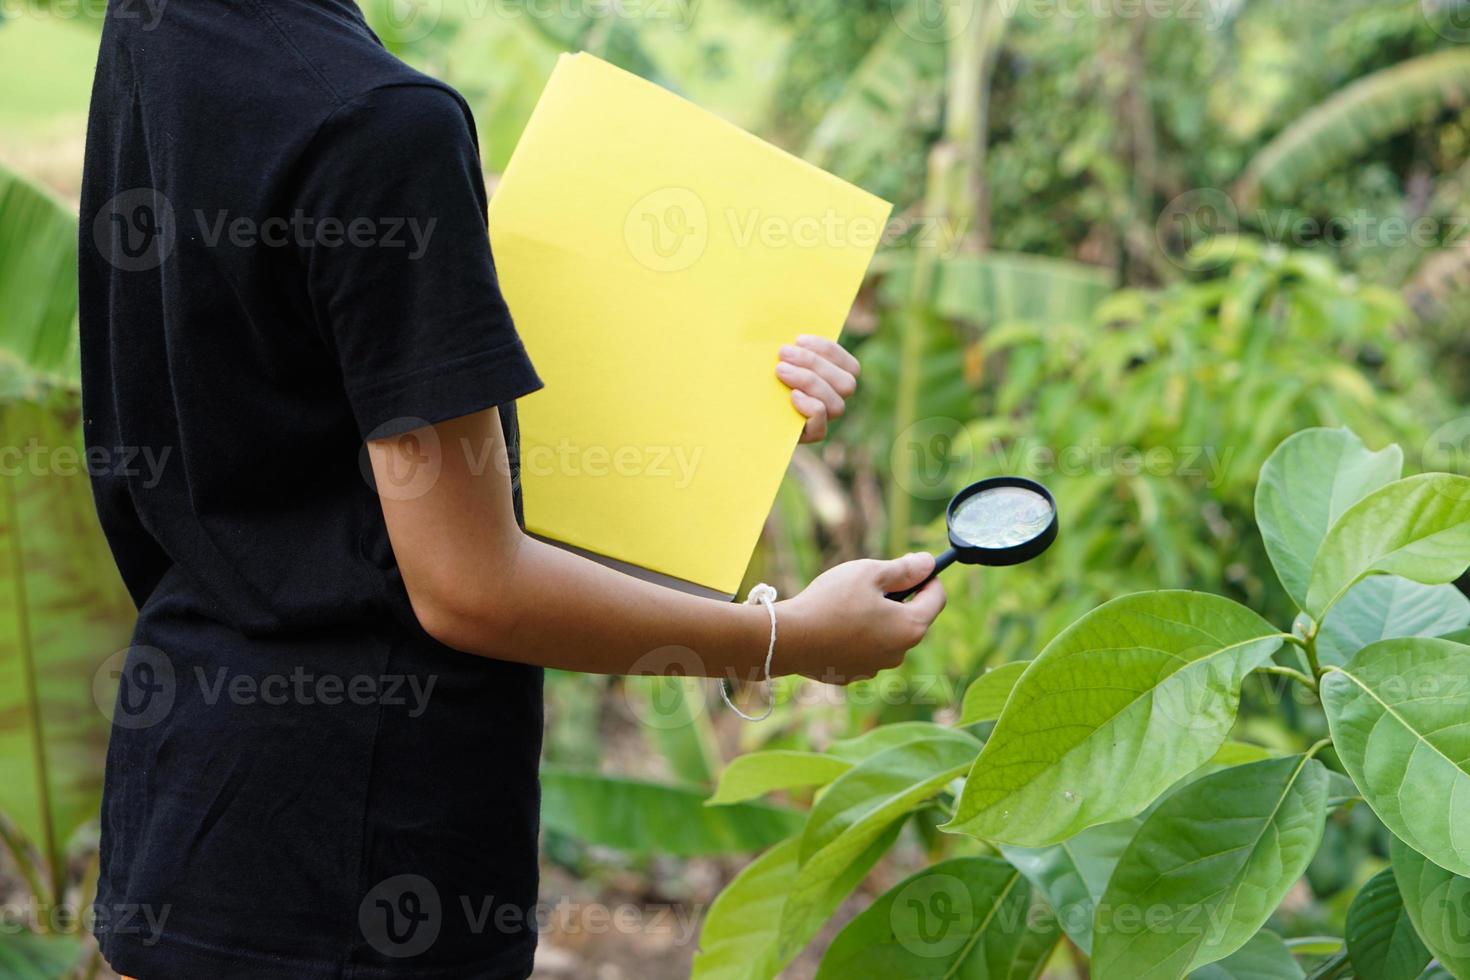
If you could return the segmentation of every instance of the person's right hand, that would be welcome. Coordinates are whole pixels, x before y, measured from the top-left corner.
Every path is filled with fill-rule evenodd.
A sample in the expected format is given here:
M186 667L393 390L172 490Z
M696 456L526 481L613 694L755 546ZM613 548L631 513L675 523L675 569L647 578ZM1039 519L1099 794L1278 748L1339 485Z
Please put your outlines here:
M820 575L802 592L777 606L780 624L775 666L825 683L844 684L872 677L880 670L899 666L908 650L919 644L946 603L946 594L937 577L903 604L886 598L885 593L907 589L924 580L934 570L934 556L916 552L891 561L859 560L842 564Z

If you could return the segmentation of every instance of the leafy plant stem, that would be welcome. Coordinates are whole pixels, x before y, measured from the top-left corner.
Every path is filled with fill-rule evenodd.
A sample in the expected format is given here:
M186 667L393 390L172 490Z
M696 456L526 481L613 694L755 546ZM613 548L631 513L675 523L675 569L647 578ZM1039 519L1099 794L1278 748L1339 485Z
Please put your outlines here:
M1330 980L1342 976L1350 970L1351 964L1345 948L1320 965L1308 975L1307 980Z
M1318 741L1312 746L1308 750L1306 754L1306 759L1310 759L1314 757L1324 748L1332 743L1332 738L1323 738Z
M1276 665L1272 665L1261 668L1261 672L1283 676L1293 679L1315 691L1318 686L1317 681L1312 677L1300 671L1287 667Z
M38 867L38 863L18 829L0 812L0 840L11 854L18 871L33 895L40 902L52 904L55 896L50 893Z
M1316 638L1315 634L1306 640L1303 646L1312 675L1319 683L1323 673L1316 647Z
M28 719L30 726L43 838L40 843L44 858L50 867L50 895L57 900L61 897L63 872L59 848L52 822L49 769L40 714L40 699L29 617L29 601L26 591L24 548L20 540L19 510L13 479L0 480L0 504L3 504L5 524L11 528L16 540L11 552L19 649L19 663L29 702L33 707ZM4 435L6 444L11 444L11 436L7 426L0 424L0 434Z

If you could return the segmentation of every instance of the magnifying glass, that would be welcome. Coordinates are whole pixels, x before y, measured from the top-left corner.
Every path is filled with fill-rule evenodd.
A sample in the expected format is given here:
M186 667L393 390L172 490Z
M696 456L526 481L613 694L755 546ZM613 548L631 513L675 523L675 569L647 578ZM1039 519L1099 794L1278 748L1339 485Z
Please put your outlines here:
M928 581L955 562L987 566L1010 566L1028 561L1042 554L1058 536L1057 508L1052 494L1040 483L1020 477L995 477L972 484L955 496L947 507L947 524L950 548L938 557L933 573L918 585L906 590L886 594L889 599L904 601L923 587Z

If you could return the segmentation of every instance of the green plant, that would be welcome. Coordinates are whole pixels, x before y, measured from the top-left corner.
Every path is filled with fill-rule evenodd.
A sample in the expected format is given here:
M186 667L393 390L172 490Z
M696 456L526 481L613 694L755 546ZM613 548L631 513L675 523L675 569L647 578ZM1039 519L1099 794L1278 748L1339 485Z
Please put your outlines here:
M61 975L81 954L75 911L90 904L95 872L95 817L99 804L108 722L94 699L94 679L108 655L126 646L135 614L97 524L83 460L77 369L75 269L77 221L64 207L28 183L0 167L0 445L7 448L0 465L0 841L24 884L24 893L5 895L8 907L37 932L20 931L10 921L0 938L0 976L44 980ZM81 881L71 872L86 865Z
M732 882L709 913L693 976L726 980L772 977L796 956L910 821L939 861L895 885L844 927L827 951L818 978L1035 977L1065 938L1098 978L1261 977L1343 976L1414 979L1432 963L1460 979L1470 974L1470 646L1463 644L1470 603L1451 583L1470 566L1470 477L1434 473L1401 478L1402 454L1396 445L1373 453L1350 430L1315 428L1288 437L1262 466L1254 504L1265 551L1299 613L1287 630L1229 598L1192 591L1150 591L1109 600L1060 632L1033 661L986 676L967 693L956 728L918 722L881 727L823 753L766 752L745 756L726 770L712 804L742 803L776 789L817 791L800 833L767 852ZM1345 914L1343 938L1284 940L1267 928L1318 852L1330 815L1364 805L1393 836L1391 869L1367 882ZM1253 675L1287 683L1321 714L1298 712L1286 745L1252 745L1239 728L1242 687Z

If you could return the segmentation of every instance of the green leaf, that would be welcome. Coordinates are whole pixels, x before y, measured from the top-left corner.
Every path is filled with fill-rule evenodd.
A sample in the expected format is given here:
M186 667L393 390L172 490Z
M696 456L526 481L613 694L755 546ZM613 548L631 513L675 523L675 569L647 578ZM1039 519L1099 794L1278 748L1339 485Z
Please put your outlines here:
M798 871L799 838L794 837L774 846L745 868L714 900L702 926L699 949L694 956L691 980L772 980L797 954L778 955L777 945L787 898ZM797 952L809 942L824 921L830 917L892 845L901 827L896 822L835 878L818 898L803 934L792 937Z
M51 980L68 975L76 968L82 952L82 943L76 937L67 935L51 936L15 931L13 927L0 932L0 975L9 980Z
M1008 979L1025 951L1031 905L1031 886L1013 867L1001 860L981 856L943 861L897 884L856 917L838 935L823 958L816 980L900 980L941 977ZM1056 927L1052 922L1049 931L1055 943Z
M1327 770L1318 762L1300 755L1250 764L1211 774L1181 788L1148 817L1121 858L1098 909L1094 943L1094 968L1099 977L1175 978L1232 954L1256 934L1306 869L1322 840L1327 808Z
M1395 837L1390 844L1393 871L1401 899L1417 934L1437 960L1457 977L1470 977L1470 879L1443 869Z
M1028 918L1030 925L1023 938L1005 980L1038 980L1057 948L1063 935L1063 930L1042 896L1032 887L1031 892L1031 907Z
M1345 667L1328 669L1321 682L1321 696L1338 756L1376 814L1396 836L1440 866L1460 875L1470 876L1470 721L1470 647L1441 639L1411 638L1380 641L1360 651Z
M32 371L54 379L74 384L80 373L76 321L78 301L76 283L78 227L74 211L38 186L30 183L4 166L0 166L0 347Z
M1274 933L1263 930L1250 939L1244 946L1224 959L1199 969L1190 974L1191 980L1301 980L1306 975L1282 939Z
M1417 934L1403 904L1392 869L1385 869L1370 880L1354 899L1347 914L1346 937L1349 957L1358 976L1370 980L1416 980L1431 961L1431 954Z
M1460 107L1470 95L1470 51L1457 47L1404 60L1353 81L1288 125L1251 160L1242 179L1238 196L1253 203L1263 187L1279 198L1288 199L1303 185L1320 175L1345 171L1349 163L1361 154L1386 144L1391 137L1438 115L1445 107Z
M1255 613L1227 599L1195 592L1170 591L1138 594L1113 600L1083 617L1053 640L1020 679L965 785L955 819L941 829L1020 846L1039 847L1059 842L1087 827L1135 816L1172 784L1208 761L1225 741L1236 717L1241 683L1251 671L1266 664L1282 642L1281 634Z
M975 757L981 743L961 731L945 730L944 734L924 738L891 748L867 759L832 783L812 809L801 839L800 856L801 867L785 911L780 942L781 955L795 955L827 882L848 865L890 826L942 790L947 784L963 775Z
M1000 851L1042 894L1062 927L1075 944L1085 952L1091 953L1096 904L1102 897L1118 861L1141 824L1138 820L1128 820L1087 829L1067 841L1046 848L1032 849L1002 845Z
M634 855L664 854L681 857L745 853L759 850L796 833L802 823L800 813L755 802L715 808L704 806L707 790L608 777L597 774L546 768L541 773L543 826L591 844L613 848Z
M1252 762L1262 761L1278 756L1272 750L1256 744L1232 740L1227 740L1209 761L1206 766L1222 768L1241 765Z
M889 749L923 738L944 737L952 733L952 729L929 722L902 722L878 727L858 736L834 742L828 749L828 754L842 760L858 763Z
M775 750L753 753L738 757L731 762L721 775L716 793L708 802L712 805L722 805L754 799L774 791L800 787L825 785L852 768L853 763L824 754L804 751Z
M1306 937L1294 937L1286 941L1285 945L1296 956L1322 957L1331 956L1345 949L1345 942L1342 938L1331 936L1308 936Z
M972 683L965 692L959 725L964 726L995 720L999 717L1014 686L1029 664L1029 660L1007 663L988 671Z
M1362 648L1381 639L1418 636L1441 636L1470 624L1470 601L1453 585L1424 585L1398 576L1378 575L1367 578L1352 587L1327 615L1316 640L1319 659L1323 665L1343 665Z
M623 679L625 695L642 725L642 729L652 748L662 754L674 779L690 785L708 785L714 783L720 757L709 715L705 708L702 679L680 676L632 676Z
M1334 809L1363 799L1361 791L1353 780L1349 777L1337 772L1329 772L1329 807Z
M1255 494L1255 516L1270 559L1287 593L1304 609L1312 567L1323 538L1342 513L1367 494L1399 479L1404 456L1396 444L1374 453L1349 429L1313 428L1291 435L1272 453L1263 466Z
M1453 582L1470 564L1470 478L1445 474L1425 474L1402 480L1375 491L1347 510L1326 535L1313 566L1305 611L1317 620L1353 586L1370 574L1393 574L1427 585Z
M100 528L85 470L66 475L20 462L0 474L0 808L42 855L52 893L64 872L66 842L84 822L95 819L100 801L103 764L115 683L108 675L109 657L126 648L137 612L122 584ZM21 447L30 444L82 452L76 393L37 383L24 400L0 400L0 445ZM0 385L14 365L0 360Z

